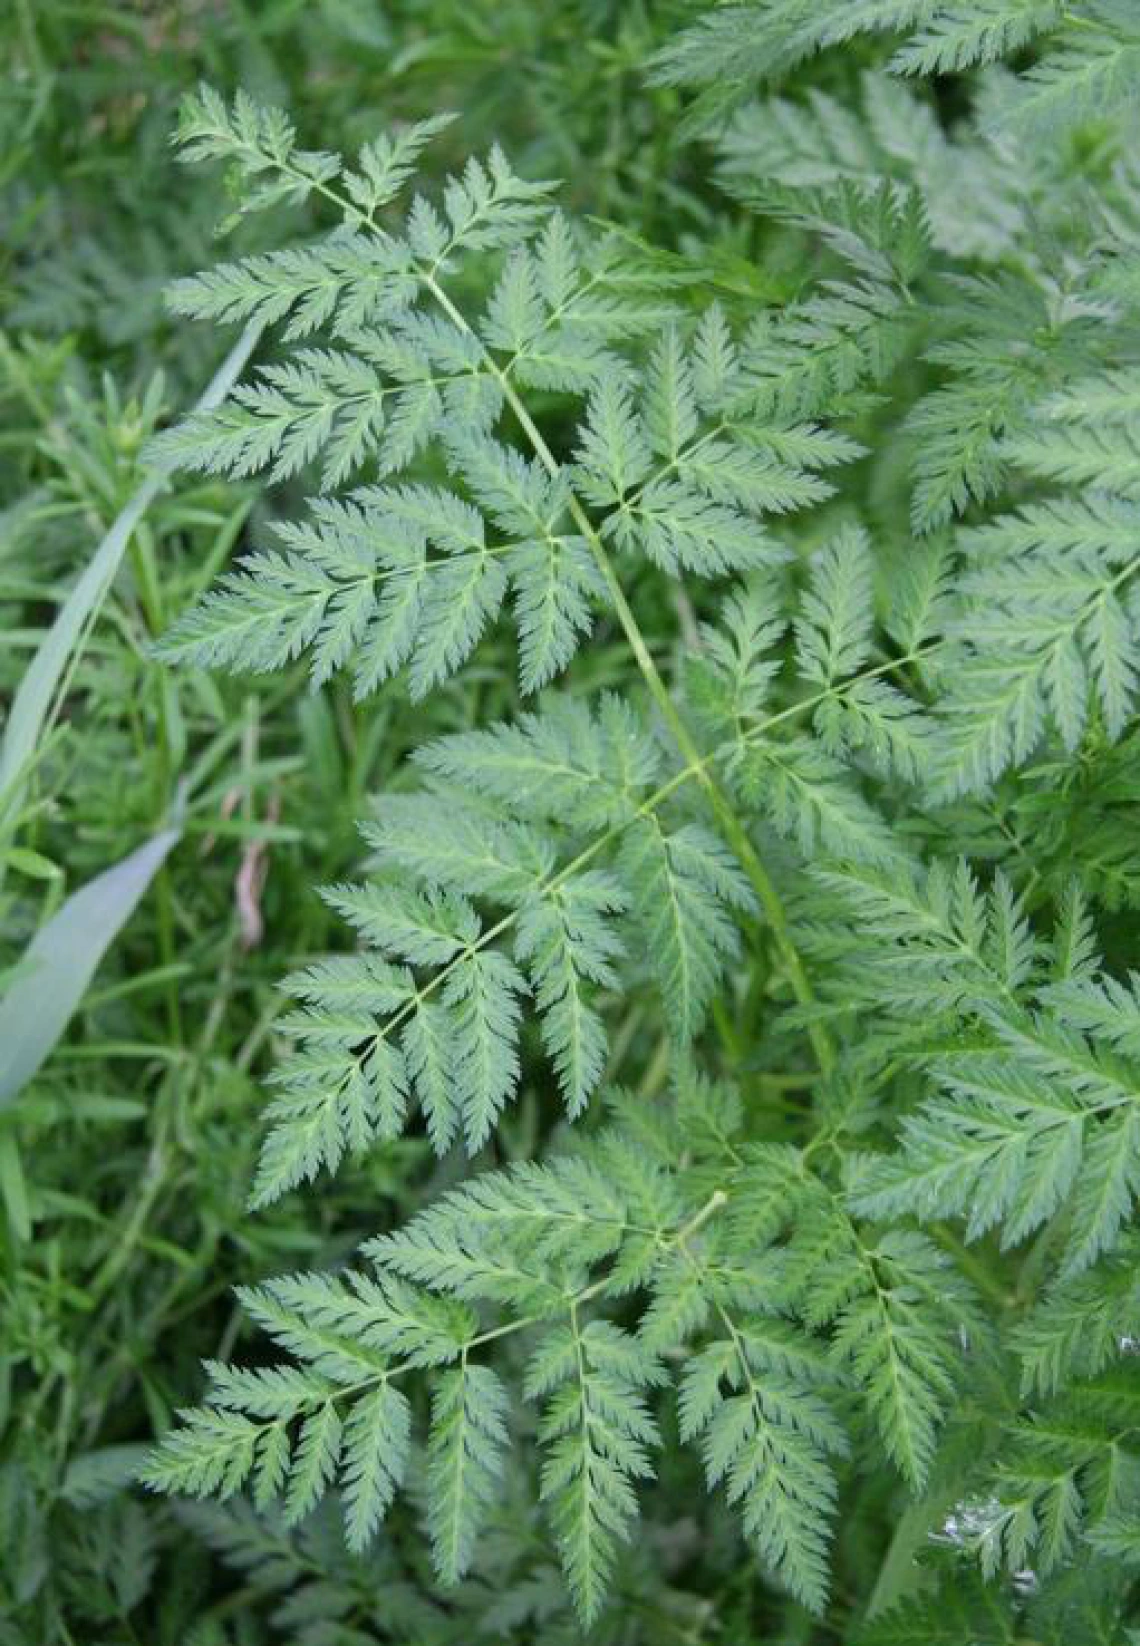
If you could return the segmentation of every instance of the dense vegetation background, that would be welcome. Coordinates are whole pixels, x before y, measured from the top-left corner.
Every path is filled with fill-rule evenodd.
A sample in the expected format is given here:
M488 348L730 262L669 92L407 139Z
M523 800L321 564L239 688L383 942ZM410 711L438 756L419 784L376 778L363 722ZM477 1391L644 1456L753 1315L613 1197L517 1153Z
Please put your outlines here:
M51 653L48 628L158 455L188 470L159 491L132 532L114 582L57 664L47 711L14 765L0 762L0 1644L14 1646L433 1646L487 1639L529 1642L1126 1642L1140 1637L1140 1311L1130 1219L1140 1189L1136 676L1140 19L1125 0L770 0L720 8L637 0L13 0L0 23L0 703ZM264 173L251 164L237 88L288 113L304 148L352 153L451 110L416 165L427 191L496 142L521 179L560 179L553 196L609 306L592 356L580 338L523 382L589 529L639 485L627 539L600 526L632 610L583 582L597 620L521 681L514 618L393 680L355 692L342 642L309 674L318 622L264 565L265 606L244 585L195 603L320 485L319 436L251 454L249 426L168 431L199 400L257 284L163 291L219 260L322 245L337 224L321 191L294 187L248 210ZM202 1393L201 1361L266 1363L235 1293L286 1272L339 1270L367 1239L412 1225L438 1257L392 1243L376 1255L389 1290L407 1278L489 1309L502 1378L523 1382L512 1332L574 1275L574 1338L611 1407L602 1511L560 1501L539 1456L567 1425L496 1392L482 1409L514 1441L500 1479L474 1485L478 1553L448 1586L435 1473L414 1467L377 1543L348 1547L326 1457L292 1493L309 1515L148 1493L139 1473L209 1498L237 1464L150 1449ZM434 911L462 894L515 908L501 875L452 882L431 858L431 817L566 825L565 858L626 815L596 796L626 759L681 796L661 862L621 857L569 941L585 960L602 1049L583 1058L531 1018L565 999L529 960L518 1097L513 1063L482 1120L429 1118L262 1156L267 1080L287 1057L281 979L353 946L351 903L313 890L358 881L369 852ZM12 1076L48 1006L75 984L77 940L29 970L27 948L84 885L164 832L179 838L140 891L61 1039L28 1083ZM439 1280L472 1207L440 1199L476 1169L560 1160L577 1138L592 1176L533 1180L513 1286ZM438 744L427 811L408 798L426 779L407 757L429 741L620 694L630 716L599 733L591 790L547 791L516 745ZM412 481L464 489L509 536L503 480L441 433L442 455L416 452ZM314 1291L293 1300L321 1347L276 1319L279 1339L318 1381L349 1328ZM722 467L645 512L649 443L672 470L699 425ZM458 307L472 318L493 298L512 230L462 249ZM541 1215L613 1195L628 1246L590 1233L552 1237ZM501 295L494 323L524 357L541 328L523 285ZM183 115L183 136L232 166L180 166L179 107L200 81L226 102ZM643 917L622 948L598 935L603 915ZM427 1376L414 1386L416 1422L447 1400ZM732 331L749 392L723 387ZM259 612L260 632L234 640L234 602ZM627 1487L644 1474L643 1519L628 1533ZM709 794L692 782L694 751L720 768ZM527 1374L540 1393L567 1375L551 1362ZM257 1414L248 1387L211 1409Z

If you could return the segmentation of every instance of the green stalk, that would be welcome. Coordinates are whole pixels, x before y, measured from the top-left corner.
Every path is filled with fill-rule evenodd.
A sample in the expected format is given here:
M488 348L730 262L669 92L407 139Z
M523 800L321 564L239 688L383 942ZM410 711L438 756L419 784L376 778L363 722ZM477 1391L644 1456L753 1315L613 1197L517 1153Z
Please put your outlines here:
M675 705L650 652L604 544L579 499L571 492L568 506L576 527L590 546L625 637L652 698L682 755L694 772L727 841L738 858L760 902L782 956L798 1004L811 1008L816 1000L793 941L782 902L732 804L709 769ZM552 476L560 473L559 464L507 375L491 361L506 400L543 466ZM821 1024L812 1022L807 1030L822 1073L830 1074L836 1065L829 1035ZM468 334L471 329L462 314L431 275L424 282L452 323Z

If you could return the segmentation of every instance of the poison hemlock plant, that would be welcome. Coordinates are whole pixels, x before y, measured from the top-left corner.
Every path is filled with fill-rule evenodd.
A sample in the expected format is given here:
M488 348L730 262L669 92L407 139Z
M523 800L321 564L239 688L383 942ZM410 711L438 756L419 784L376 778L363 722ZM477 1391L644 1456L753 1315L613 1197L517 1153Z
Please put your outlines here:
M497 149L428 193L414 183L441 119L376 139L353 160L300 148L284 115L205 92L187 105L180 137L186 158L227 160L246 211L304 199L329 214L325 236L182 279L172 293L179 314L276 330L276 351L228 401L161 436L160 453L206 473L306 480L315 492L165 635L169 662L267 672L304 657L315 686L344 673L358 696L405 689L416 702L470 676L486 635L512 636L520 707L510 718L427 741L363 824L368 874L321 891L356 942L295 972L253 1201L259 1208L419 1126L439 1156L481 1155L470 1173L339 1271L294 1273L245 1289L242 1303L282 1358L210 1367L207 1399L161 1442L144 1475L155 1489L253 1502L293 1526L331 1494L351 1552L365 1551L409 1488L442 1586L471 1572L516 1469L537 1498L583 1627L622 1617L621 1550L691 1466L724 1498L762 1576L747 1627L809 1639L778 1597L786 1593L846 1640L959 1641L985 1615L993 1639L1127 1638L1140 1524L1133 1213L1140 1188L1140 1017L1133 956L1140 349L1133 264L1140 190L1126 136L1140 43L1128 6L790 1L716 9L664 49L654 73L682 87L717 85L692 111L741 214L755 214L756 280L711 251L659 249L560 212L554 185L519 178ZM481 1151L511 1153L519 1089L547 1101L539 1157L496 1166ZM796 293L765 304L761 274L797 259ZM961 75L949 117L920 77ZM834 46L826 92L800 66ZM597 690L591 654L623 659Z

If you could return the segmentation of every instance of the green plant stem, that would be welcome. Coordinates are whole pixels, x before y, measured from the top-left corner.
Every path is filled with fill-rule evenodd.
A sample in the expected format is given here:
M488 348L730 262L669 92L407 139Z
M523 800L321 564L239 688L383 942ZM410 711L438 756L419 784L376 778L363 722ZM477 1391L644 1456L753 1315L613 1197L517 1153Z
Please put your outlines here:
M795 997L801 1006L812 1008L816 1000L793 940L781 900L730 800L717 783L677 709L655 663L603 542L579 499L571 491L567 504L579 532L588 542L625 637L652 698L682 755L695 773L725 837L741 863L763 909L781 953ZM546 441L504 370L490 362L505 398L537 456L550 475L555 476L561 471ZM825 1028L817 1022L809 1025L808 1033L822 1073L831 1074L835 1065L834 1051ZM431 275L425 276L425 285L449 319L466 334L472 334L466 319Z
M388 1037L426 1000L433 996L445 983L465 954L482 951L510 931L519 917L515 909L484 930L473 944L443 966L410 996L406 1003L397 1009L379 1032ZM626 817L612 825L541 886L546 895L556 891L598 856L634 819ZM719 747L677 772L644 800L632 816L638 818L652 815L660 805L694 776L703 767L721 758L723 750ZM765 736L771 728L836 696L844 688L830 686L814 696L800 701L760 721L744 739L745 743ZM878 665L852 678L859 680L877 678L933 648L929 648ZM277 1015L275 1003L266 1015L265 1026ZM735 740L731 746L734 750L740 744Z
M144 520L134 535L129 551L146 628L151 638L156 638L165 625L161 583L154 551L153 535ZM167 676L150 665L157 688L155 699L157 739L156 743L157 799L160 815L168 802L174 778L173 742ZM164 862L154 881L159 945L163 965L168 971L175 966L177 956L174 905L170 868ZM172 976L165 985L165 1003L169 1035L174 1046L185 1044L178 983Z

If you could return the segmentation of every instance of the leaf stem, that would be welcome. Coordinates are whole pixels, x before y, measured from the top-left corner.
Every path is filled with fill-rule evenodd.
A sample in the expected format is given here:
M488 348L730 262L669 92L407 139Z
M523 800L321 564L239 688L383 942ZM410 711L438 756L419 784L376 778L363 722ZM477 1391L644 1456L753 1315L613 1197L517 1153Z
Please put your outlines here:
M675 705L652 656L606 548L579 498L570 490L567 504L576 526L589 545L628 644L649 691L676 744L700 783L727 841L739 859L763 909L784 960L794 995L801 1006L811 1008L816 1000L792 937L781 899L732 804L714 778ZM543 466L552 477L561 474L561 467L507 374L488 354L489 364L511 409ZM831 1074L836 1062L828 1031L816 1021L807 1030L822 1073ZM432 275L424 275L425 285L448 318L467 335L474 335L466 319Z

